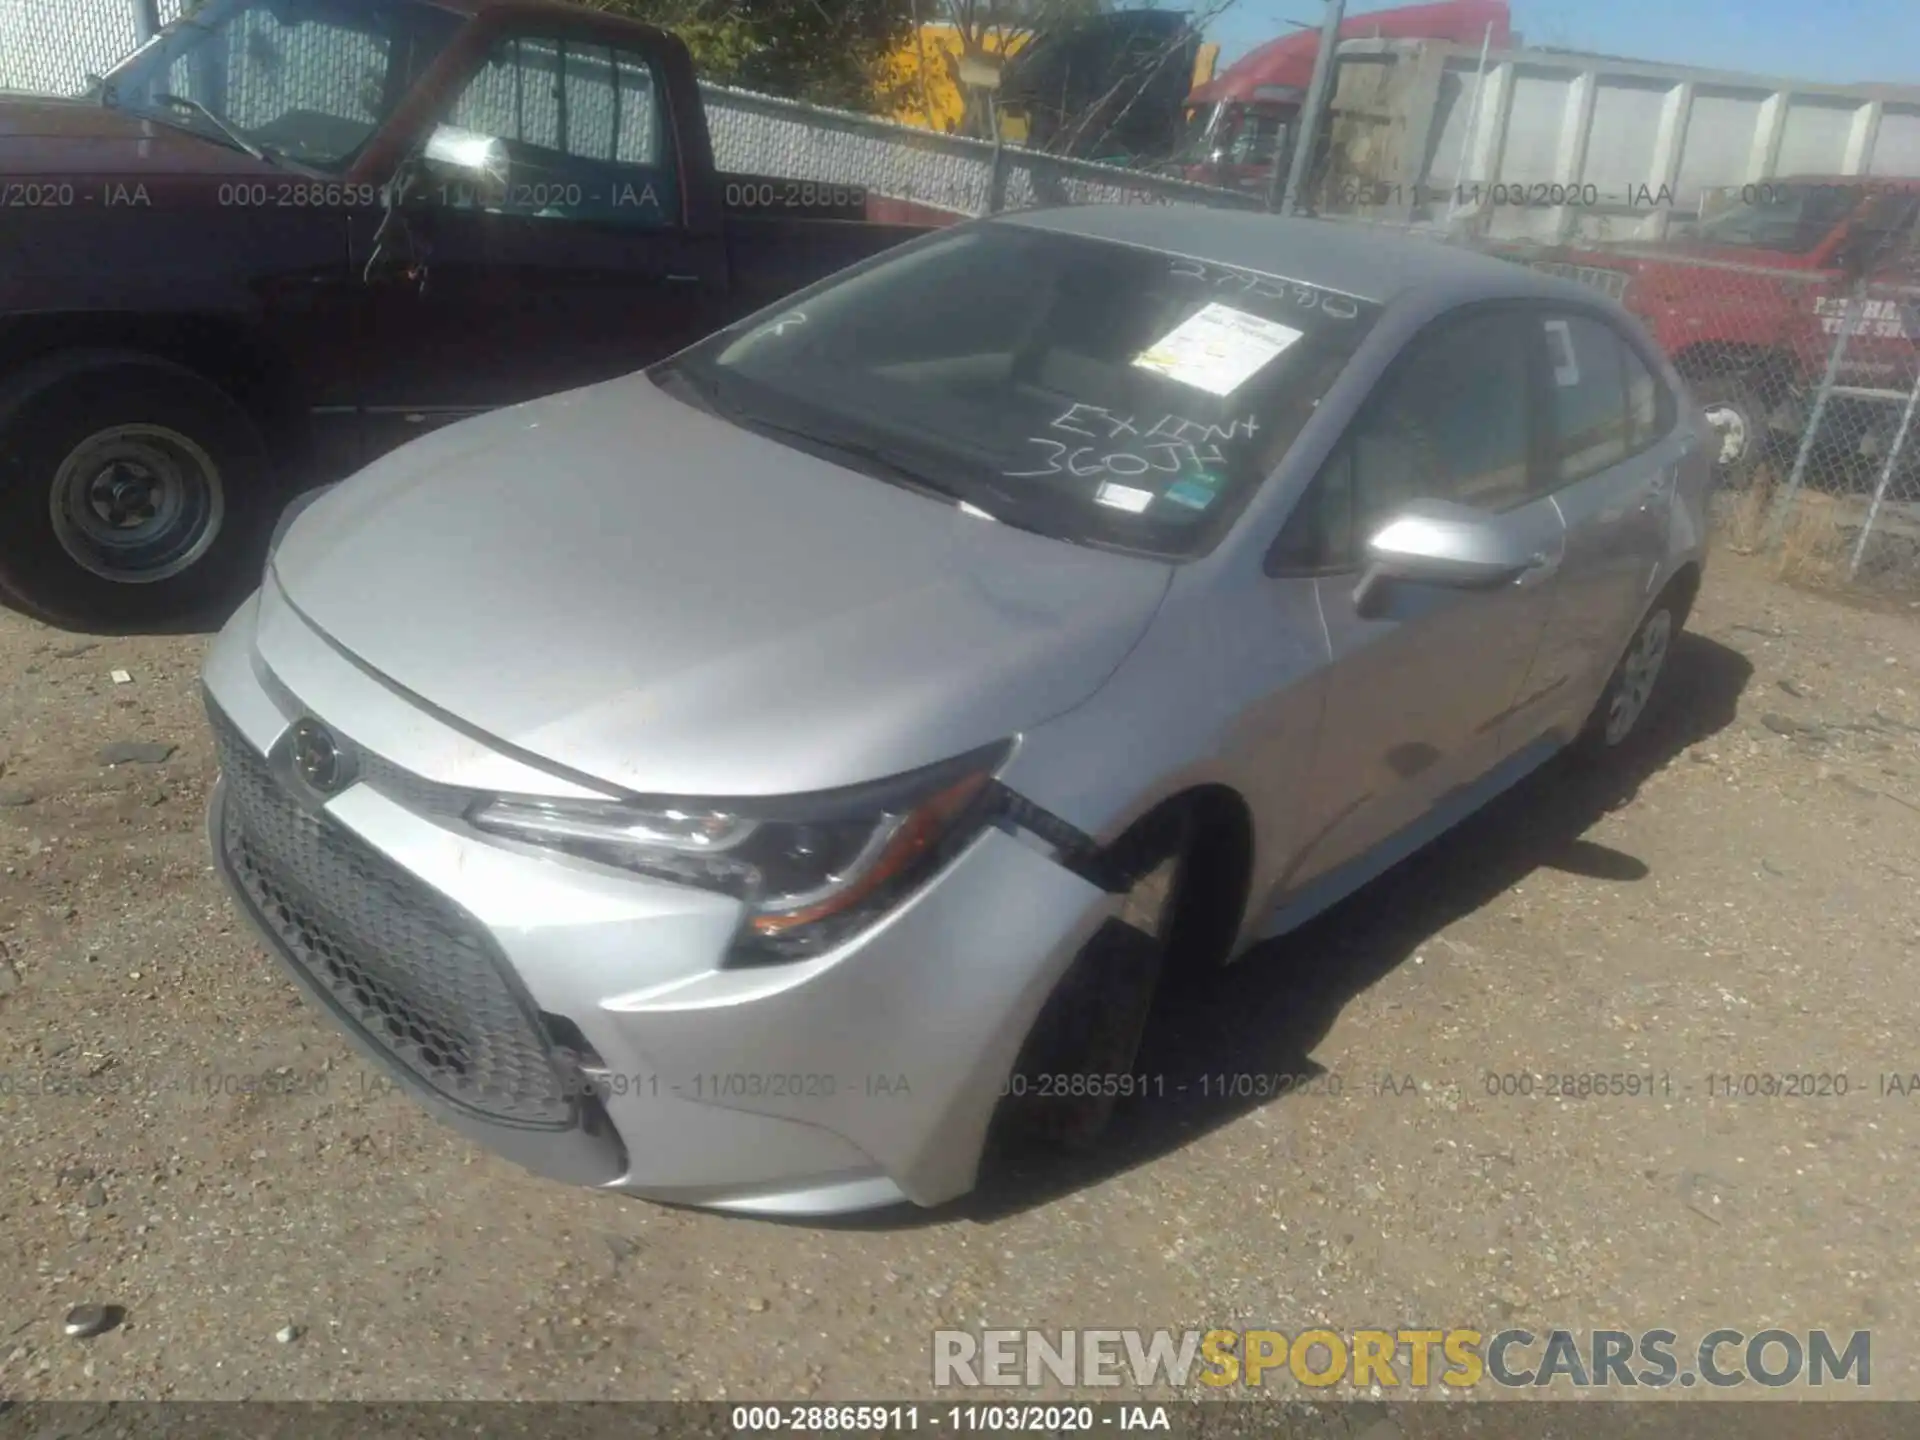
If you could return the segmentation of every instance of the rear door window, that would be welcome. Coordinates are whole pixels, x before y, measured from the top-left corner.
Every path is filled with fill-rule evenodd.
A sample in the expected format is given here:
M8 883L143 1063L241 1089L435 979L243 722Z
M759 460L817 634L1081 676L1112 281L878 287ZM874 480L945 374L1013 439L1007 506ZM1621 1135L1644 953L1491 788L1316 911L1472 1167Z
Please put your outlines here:
M1610 327L1590 317L1574 314L1549 316L1542 323L1549 367L1556 447L1552 475L1554 485L1572 484L1622 462L1631 450L1626 363L1621 342Z

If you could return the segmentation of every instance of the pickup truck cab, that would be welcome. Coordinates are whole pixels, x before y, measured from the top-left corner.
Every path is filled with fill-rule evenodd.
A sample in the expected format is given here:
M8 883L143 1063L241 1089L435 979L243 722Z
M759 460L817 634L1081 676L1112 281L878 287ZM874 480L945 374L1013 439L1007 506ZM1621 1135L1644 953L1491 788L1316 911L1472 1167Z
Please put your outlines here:
M1605 290L1639 316L1689 383L1721 441L1717 469L1722 484L1744 484L1763 458L1770 433L1799 438L1810 421L1811 394L1827 369L1855 289L1864 282L1863 311L1843 358L1834 405L1854 412L1835 428L1870 458L1883 452L1920 359L1912 308L1920 298L1920 248L1915 231L1920 179L1803 175L1747 184L1729 197L1734 202L1702 220L1686 239L1665 243L1572 247L1535 263Z
M450 420L627 374L786 294L920 232L920 226L866 224L863 190L717 173L691 59L681 41L653 27L546 0L209 0L118 64L81 99L0 99L0 587L21 607L57 622L118 628L179 622L251 586L271 527L291 492L354 470L396 445Z

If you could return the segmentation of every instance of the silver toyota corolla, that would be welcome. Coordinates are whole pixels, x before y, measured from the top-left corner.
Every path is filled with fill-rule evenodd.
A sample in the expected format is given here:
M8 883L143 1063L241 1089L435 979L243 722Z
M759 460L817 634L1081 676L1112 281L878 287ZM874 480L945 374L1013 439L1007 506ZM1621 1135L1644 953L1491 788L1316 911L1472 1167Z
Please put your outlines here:
M571 1182L733 1210L794 1216L948 1200L972 1187L990 1132L1082 1140L1141 1078L1129 1071L1158 973L1220 962L1326 908L1567 746L1599 756L1631 739L1703 574L1710 443L1678 378L1623 310L1583 288L1443 245L1310 222L1181 208L1089 208L1008 216L940 232L828 281L641 374L463 422L417 441L289 512L261 585L212 646L204 677L223 775L211 811L212 849L237 901L308 995L442 1119L536 1171Z

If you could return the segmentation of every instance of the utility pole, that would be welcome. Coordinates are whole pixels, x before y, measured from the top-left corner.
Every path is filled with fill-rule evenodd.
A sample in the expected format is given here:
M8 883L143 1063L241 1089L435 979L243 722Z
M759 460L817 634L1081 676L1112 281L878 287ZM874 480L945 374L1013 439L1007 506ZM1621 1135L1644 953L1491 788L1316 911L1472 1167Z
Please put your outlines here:
M158 0L130 0L133 16L136 44L143 45L152 39L160 28L158 16Z
M1307 95L1301 110L1282 205L1282 213L1295 214L1309 208L1301 193L1307 182L1328 102L1328 93L1344 10L1344 0L1327 0L1317 53Z

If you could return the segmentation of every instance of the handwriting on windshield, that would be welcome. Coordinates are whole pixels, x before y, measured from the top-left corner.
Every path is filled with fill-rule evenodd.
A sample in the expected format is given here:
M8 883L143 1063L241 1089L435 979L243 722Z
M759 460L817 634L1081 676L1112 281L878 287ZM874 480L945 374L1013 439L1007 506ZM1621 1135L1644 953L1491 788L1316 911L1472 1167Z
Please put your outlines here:
M1095 442L1088 445L1038 434L1026 440L1049 451L1036 470L1002 472L1009 478L1032 478L1065 473L1082 479L1096 476L1135 477L1151 473L1177 474L1204 466L1227 464L1220 443L1254 436L1260 427L1251 416L1221 424L1202 422L1169 413L1143 426L1136 415L1124 415L1099 406L1075 403L1050 423L1050 429Z
M1350 297L1292 281L1183 257L1172 262L1169 272L1176 277L1188 279L1227 293L1288 303L1305 310L1316 310L1332 319L1349 320L1358 316L1358 303Z

